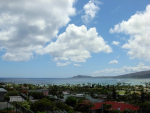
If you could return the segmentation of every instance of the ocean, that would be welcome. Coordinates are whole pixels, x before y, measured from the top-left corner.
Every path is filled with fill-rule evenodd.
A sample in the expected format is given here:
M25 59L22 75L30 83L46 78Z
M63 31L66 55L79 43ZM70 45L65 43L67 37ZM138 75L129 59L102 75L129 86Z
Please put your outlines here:
M132 85L145 85L145 82L150 82L150 79L149 78L147 79L148 78L144 79L135 79L127 78L123 79L122 77L122 79L110 78L0 78L0 82L11 82L17 84L21 84L25 83L29 84L33 84L37 85L36 84L42 85L46 84L44 85L48 84L55 85L76 84L83 84L94 83L98 84L96 83L105 84L111 84L109 85L115 84L119 82L130 83Z

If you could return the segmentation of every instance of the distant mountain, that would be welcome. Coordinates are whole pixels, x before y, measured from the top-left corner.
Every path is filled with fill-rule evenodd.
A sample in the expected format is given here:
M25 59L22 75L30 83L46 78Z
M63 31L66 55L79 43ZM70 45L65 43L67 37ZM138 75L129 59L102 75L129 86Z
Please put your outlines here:
M150 70L146 71L144 71L132 73L118 76L113 77L116 78L150 78Z
M99 76L95 77L84 75L78 75L71 78L150 78L150 70L146 71L142 71L128 74L116 76Z
M91 76L83 75L79 75L72 77L73 78L91 78Z

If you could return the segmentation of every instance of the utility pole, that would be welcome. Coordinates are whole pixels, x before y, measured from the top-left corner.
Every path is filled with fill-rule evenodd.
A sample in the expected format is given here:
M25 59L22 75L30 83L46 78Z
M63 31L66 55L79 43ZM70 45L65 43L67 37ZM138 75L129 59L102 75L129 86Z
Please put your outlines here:
M17 103L15 101L16 105L16 113L17 113Z
M103 113L103 101L102 103L102 113Z
M7 113L8 113L8 100L7 102Z

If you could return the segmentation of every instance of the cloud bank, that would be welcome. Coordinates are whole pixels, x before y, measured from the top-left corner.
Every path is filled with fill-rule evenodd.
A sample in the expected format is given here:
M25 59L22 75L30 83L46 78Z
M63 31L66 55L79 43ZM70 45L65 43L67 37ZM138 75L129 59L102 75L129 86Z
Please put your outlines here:
M110 46L106 44L106 43L102 37L100 36L98 36L98 34L96 30L96 28L91 28L88 30L84 25L80 26L79 27L74 25L75 24L70 24L66 29L66 31L58 36L56 41L51 43L45 47L36 51L36 53L43 55L44 54L50 54L53 58L54 56L54 61L64 60L65 61L70 60L68 61L79 62L86 62L86 58L87 59L91 57L91 51L92 53L96 53L103 52L108 53L112 52L112 50Z
M141 71L150 70L150 67L149 66L145 66L145 64L141 62L135 67L125 66L121 68L107 68L103 70L95 71L94 74L105 75L105 76L110 75L108 76L120 75L130 73Z
M147 61L150 61L150 29L150 6L149 4L146 8L146 10L142 12L137 12L135 15L131 16L129 20L128 21L124 21L124 20L120 23L116 25L115 26L112 30L112 28L110 29L110 33L123 33L131 36L127 43L125 43L122 47L122 48L130 50L126 53L131 57L129 58L136 58L143 59Z
M5 53L2 57L3 60L14 61L21 61L28 60L33 57L33 52L34 52L43 47L46 43L50 42L52 38L56 37L57 34L59 29L60 28L67 25L70 20L70 16L76 15L75 14L75 9L73 6L75 0L23 0L13 0L13 2L10 2L10 0L2 0L0 4L0 46L1 50L5 52Z

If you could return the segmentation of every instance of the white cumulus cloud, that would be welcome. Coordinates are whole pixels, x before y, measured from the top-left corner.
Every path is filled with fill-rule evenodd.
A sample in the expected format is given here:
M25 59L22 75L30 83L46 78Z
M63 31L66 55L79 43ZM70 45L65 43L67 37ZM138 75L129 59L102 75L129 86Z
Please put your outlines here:
M132 58L136 58L143 59L147 61L150 61L150 29L150 5L147 5L146 10L142 12L138 12L134 15L130 17L131 18L127 20L129 21L124 21L124 20L120 23L116 25L115 26L112 30L112 28L110 29L110 33L123 33L127 34L131 36L127 43L125 43L122 47L122 48L130 50L127 52L131 59Z
M72 62L61 63L63 62L57 62L57 64L55 65L60 66L66 66L70 64Z
M74 66L82 66L79 64L74 64Z
M100 5L100 2L96 0L91 0L86 4L85 4L83 8L85 12L85 15L82 15L81 17L83 21L83 22L88 23L94 18L95 18L96 14L99 10L100 9L98 5L99 3Z
M44 48L37 50L36 53L41 54L50 54L53 58L54 56L54 61L63 60L69 60L75 62L85 62L86 60L87 59L91 57L91 51L92 53L96 53L103 52L108 53L112 52L112 50L110 46L106 44L106 43L102 37L100 36L98 36L98 34L96 30L96 28L91 28L88 30L84 25L80 26L79 27L74 25L75 24L70 24L66 29L66 31L58 36L56 41L54 42L52 42Z
M60 28L67 25L70 20L70 18L68 17L75 15L75 9L73 6L75 0L12 0L14 1L8 0L2 0L0 3L0 48L3 48L5 54L2 56L3 60L20 61L28 60L33 57L33 53L37 50L41 48L51 41L52 38L56 37L59 29Z
M105 75L105 76L110 75L108 76L119 75L125 74L141 71L150 70L150 67L149 66L145 66L145 64L141 62L135 67L127 66L125 66L121 68L107 68L103 70L95 71L94 74Z
M114 61L110 61L109 64L118 64L118 61L116 60L112 60Z
M119 46L120 42L116 41L113 41L112 44L118 46Z

